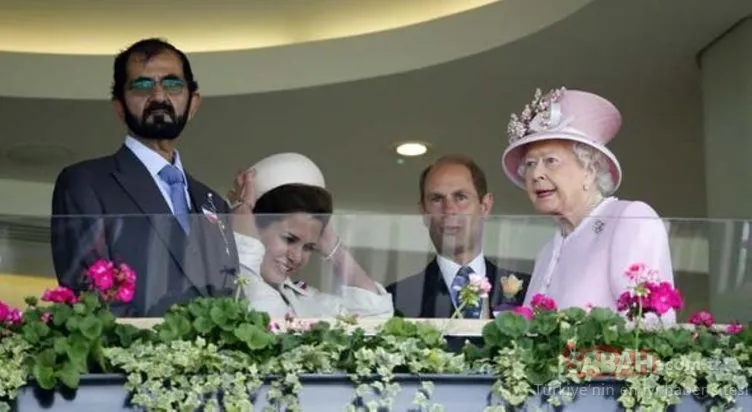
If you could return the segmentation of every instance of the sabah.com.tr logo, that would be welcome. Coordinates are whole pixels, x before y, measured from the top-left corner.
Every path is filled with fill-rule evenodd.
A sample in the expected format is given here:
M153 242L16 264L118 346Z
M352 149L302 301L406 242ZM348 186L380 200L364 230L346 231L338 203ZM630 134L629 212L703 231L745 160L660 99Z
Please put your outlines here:
M576 373L577 377L584 379L590 379L602 377L618 377L623 378L654 373L658 370L661 360L647 349L638 350L617 348L606 345L600 345L584 348L577 348L572 344L567 344L564 349L562 354L565 359L565 366Z

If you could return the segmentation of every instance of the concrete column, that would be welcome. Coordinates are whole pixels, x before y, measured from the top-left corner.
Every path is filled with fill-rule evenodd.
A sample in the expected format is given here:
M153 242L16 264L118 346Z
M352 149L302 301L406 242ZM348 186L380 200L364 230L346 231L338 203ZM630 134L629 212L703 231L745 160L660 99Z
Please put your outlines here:
M752 18L747 18L736 25L706 48L700 56L703 98L706 191L708 216L711 220L707 225L709 237L709 270L710 310L715 314L718 321L725 322L736 320L746 322L752 320L752 253L749 223L744 219L752 219Z

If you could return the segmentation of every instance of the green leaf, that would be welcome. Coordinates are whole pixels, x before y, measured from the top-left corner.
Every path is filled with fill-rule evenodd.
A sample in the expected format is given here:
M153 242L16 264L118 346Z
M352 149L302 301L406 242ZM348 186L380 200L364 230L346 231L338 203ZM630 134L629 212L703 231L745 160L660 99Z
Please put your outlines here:
M193 326L198 333L202 335L205 335L211 332L214 327L214 324L211 319L206 317L202 316L193 321Z
M73 309L69 306L58 306L52 313L52 321L53 325L58 326L58 327L66 324L70 318L73 314Z
M223 329L230 327L231 329L235 325L230 325L229 318L225 309L219 306L215 306L210 309L209 315L212 321L218 326Z
M66 325L66 329L70 332L75 332L79 331L79 322L80 324L79 318L75 317L71 317L67 320Z
M68 344L67 355L69 359L78 362L86 362L90 351L90 344L84 337L79 334L73 334L68 337Z
M558 330L558 321L555 312L544 312L537 315L530 321L531 331L538 334L545 335L550 335Z
M39 343L40 338L31 325L32 324L27 324L22 327L21 332L24 340L31 345L35 345Z
M73 310L75 314L80 315L86 314L87 312L87 308L83 303L79 302L80 303L75 303L73 306Z
M50 390L54 388L56 383L55 373L52 366L37 363L33 365L32 370L32 375L42 389Z
M52 367L56 363L57 359L57 355L54 349L50 348L42 351L36 356L35 361L38 364L44 365Z
M27 305L30 306L35 306L37 305L39 300L37 297L31 296L27 296L24 300Z
M96 340L101 337L102 331L102 322L99 318L95 316L90 314L85 317L80 323L79 327L81 332L83 336L90 340Z
M40 321L38 322L34 322L30 324L31 326L39 337L43 339L47 337L50 333L50 329L48 325Z
M528 331L529 323L523 316L510 311L504 311L496 318L495 322L499 330L502 334L512 338L520 338Z
M245 343L250 350L259 350L271 345L273 343L274 339L273 335L269 334L265 330L253 325L247 324L243 324L234 331L234 335L241 341Z
M265 328L270 322L271 318L267 312L249 311L251 312L247 312L246 318L248 322L257 326L263 327Z
M587 313L584 309L577 307L571 307L561 311L564 315L567 320L571 323L576 323L580 322L587 317Z
M286 353L301 345L302 343L302 339L299 335L283 334L278 336L280 336L281 344L281 348L280 353Z
M140 329L132 325L117 324L115 327L115 333L119 339L119 343L121 347L126 348L130 347L142 334L148 334L149 332ZM190 331L190 324L188 324L188 328ZM174 339L178 341L178 338Z
M615 328L609 325L603 325L601 332L603 336L604 343L611 344L619 339L619 331Z
M578 328L577 337L578 335L578 340L584 343L596 343L599 341L598 337L602 331L602 326L593 318L586 318L583 322Z
M413 323L408 321L403 318L397 317L393 317L385 322L382 326L383 333L388 335L401 337L407 337L412 335L417 332L417 326Z
M167 342L184 339L188 337L192 330L191 323L185 317L174 314L167 314L162 323L155 327L155 331L162 342Z
M82 298L80 302L82 303L85 308L87 312L92 312L103 305L97 292L87 292L82 294ZM75 311L75 306L74 309Z
M438 329L432 325L427 323L416 323L416 335L426 347L431 348L438 348L442 346L445 342L443 336L442 331Z
M115 324L116 320L116 318L113 313L107 310L100 310L97 316L100 321L100 322L103 327L107 326L111 326Z
M54 351L58 354L66 354L69 349L68 339L62 336L58 336L54 338L53 343L53 347Z
M486 346L495 347L502 346L502 343L506 340L504 336L499 329L498 325L494 322L489 322L483 327L482 331L482 335Z
M77 388L79 384L81 375L76 364L69 362L65 362L62 366L55 374L58 379L67 387L73 389Z

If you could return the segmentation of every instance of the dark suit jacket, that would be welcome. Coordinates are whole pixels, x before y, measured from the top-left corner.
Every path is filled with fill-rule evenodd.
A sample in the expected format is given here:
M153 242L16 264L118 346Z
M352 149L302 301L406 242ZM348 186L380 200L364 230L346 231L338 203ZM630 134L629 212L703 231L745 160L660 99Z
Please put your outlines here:
M147 169L127 147L123 146L113 155L80 162L62 170L56 181L52 199L51 243L54 265L59 284L78 290L85 288L84 270L100 257L126 263L134 269L137 275L137 284L133 301L129 304L112 305L112 309L118 316L137 317L160 317L174 304L186 302L201 296L227 296L233 293L235 276L238 271L238 258L232 230L228 218L229 208L220 195L186 173L191 205L191 230L188 236L182 230ZM218 219L214 220L203 211L216 212Z
M448 288L442 276L436 259L434 257L422 272L416 274L391 284L385 289L392 294L396 315L411 318L450 318L455 309L451 299ZM486 275L492 286L489 302L491 311L499 305L503 305L505 310L522 305L531 275L500 268L486 258ZM511 300L503 297L500 285L500 278L512 274L523 281L523 289Z

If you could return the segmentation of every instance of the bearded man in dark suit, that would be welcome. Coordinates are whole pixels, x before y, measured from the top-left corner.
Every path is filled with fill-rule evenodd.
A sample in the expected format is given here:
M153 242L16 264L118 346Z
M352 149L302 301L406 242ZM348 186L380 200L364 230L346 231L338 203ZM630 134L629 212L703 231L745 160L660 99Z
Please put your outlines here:
M396 314L411 318L449 318L458 306L457 289L467 282L468 276L472 273L486 277L492 287L485 307L471 308L462 315L466 318L491 318L495 309L508 310L522 304L531 275L497 267L492 261L484 256L482 247L483 225L493 206L493 195L488 192L485 174L472 159L462 156L445 156L424 170L420 178L420 208L437 254L422 271L389 285L386 290L393 295ZM514 292L505 294L501 287L502 281Z
M111 306L116 315L131 317L160 317L174 304L187 302L198 297L216 297L232 295L239 261L228 219L229 208L221 196L186 172L176 146L183 129L196 113L202 99L187 56L168 42L158 39L147 39L135 43L115 58L112 91L112 102L116 113L127 128L127 135L122 145L114 154L73 164L63 169L57 177L52 200L51 243L54 265L59 283L78 291L86 288L85 269L97 259L103 258L129 264L138 275L133 301Z

